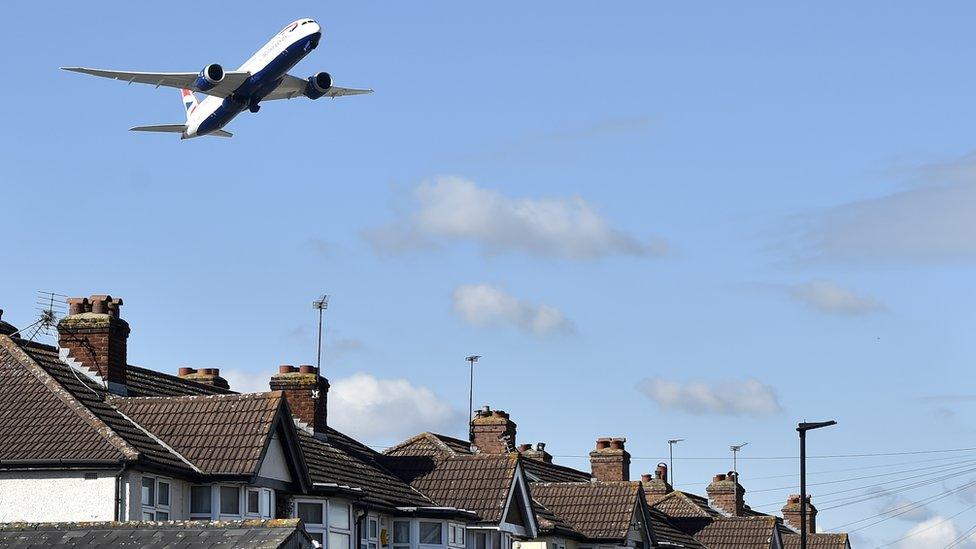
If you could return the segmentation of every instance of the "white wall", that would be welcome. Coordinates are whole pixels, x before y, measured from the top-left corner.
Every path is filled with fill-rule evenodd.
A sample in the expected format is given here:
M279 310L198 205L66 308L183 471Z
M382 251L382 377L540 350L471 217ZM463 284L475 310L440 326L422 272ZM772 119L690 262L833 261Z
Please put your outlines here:
M115 477L112 471L54 471L50 472L30 471L0 472L0 522L112 521L115 517ZM97 479L85 480L85 472L97 474Z

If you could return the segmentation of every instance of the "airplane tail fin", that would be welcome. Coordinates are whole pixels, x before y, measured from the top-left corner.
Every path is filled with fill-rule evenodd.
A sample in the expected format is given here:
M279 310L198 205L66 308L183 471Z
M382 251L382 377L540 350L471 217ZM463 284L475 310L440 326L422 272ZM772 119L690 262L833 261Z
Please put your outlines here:
M188 120L190 115L197 107L199 102L196 96L191 90L187 89L181 89L182 98Z

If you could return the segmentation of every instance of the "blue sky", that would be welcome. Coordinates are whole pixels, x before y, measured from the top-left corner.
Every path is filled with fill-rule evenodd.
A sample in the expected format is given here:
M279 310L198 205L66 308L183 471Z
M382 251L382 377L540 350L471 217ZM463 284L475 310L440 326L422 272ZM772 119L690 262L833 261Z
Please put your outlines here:
M971 3L820 2L815 5L629 2L568 6L564 3L280 4L230 10L204 3L187 10L126 3L9 7L0 35L8 82L0 92L7 131L0 135L1 208L8 253L0 278L5 321L28 324L36 289L79 295L107 292L125 298L123 313L132 325L130 362L173 372L180 365L220 367L244 387L261 387L279 363L314 362L314 296L328 291L326 374L334 383L332 416L368 442L382 445L418 428L462 433L467 392L466 354L481 353L475 401L511 411L523 442L546 441L556 456L585 456L597 436L624 435L635 457L633 474L651 470L671 437L685 438L678 456L725 457L730 444L748 441L743 458L794 455L796 421L836 418L840 426L811 435L811 455L903 452L972 447L973 261L976 257L976 149ZM212 61L234 68L290 20L309 16L326 28L322 45L292 72L303 77L326 69L339 85L374 87L373 96L271 103L232 122L233 140L131 134L128 126L183 122L179 93L58 72L62 65L161 71L198 70ZM972 504L962 493L859 532L861 547L893 540L913 528L926 530L908 541L944 544L976 523L976 510L938 522ZM973 459L973 451L940 454L816 460L811 471L878 467L820 475L830 481L887 472L892 476L832 484L811 493L861 487L931 472L934 466ZM759 479L796 472L794 460L744 460L739 463L749 503L777 510L789 492L790 479ZM916 502L976 477L966 470L944 482L823 512L819 523L827 529L880 512L900 496ZM678 460L678 483L696 492L729 461ZM585 458L563 457L562 462L585 468Z

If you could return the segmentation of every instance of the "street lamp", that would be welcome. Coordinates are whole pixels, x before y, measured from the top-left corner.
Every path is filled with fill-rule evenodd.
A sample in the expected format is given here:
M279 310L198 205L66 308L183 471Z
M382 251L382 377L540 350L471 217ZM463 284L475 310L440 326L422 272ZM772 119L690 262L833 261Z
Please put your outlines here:
M832 426L838 423L833 420L824 422L800 422L796 430L799 434L800 448L800 531L801 549L807 549L807 511L806 488L806 431Z

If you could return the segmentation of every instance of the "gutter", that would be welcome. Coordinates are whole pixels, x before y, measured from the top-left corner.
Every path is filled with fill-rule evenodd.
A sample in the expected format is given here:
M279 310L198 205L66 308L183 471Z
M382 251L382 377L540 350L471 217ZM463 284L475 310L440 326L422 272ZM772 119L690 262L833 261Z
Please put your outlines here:
M102 460L80 459L8 459L4 460L0 460L0 469L75 469L86 468L107 469L118 467L121 460Z

